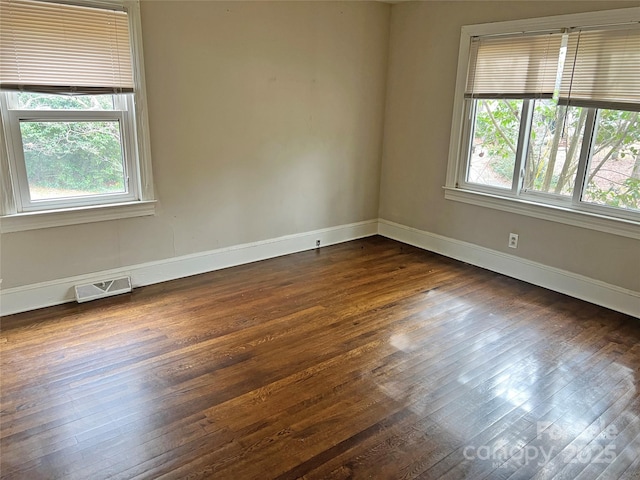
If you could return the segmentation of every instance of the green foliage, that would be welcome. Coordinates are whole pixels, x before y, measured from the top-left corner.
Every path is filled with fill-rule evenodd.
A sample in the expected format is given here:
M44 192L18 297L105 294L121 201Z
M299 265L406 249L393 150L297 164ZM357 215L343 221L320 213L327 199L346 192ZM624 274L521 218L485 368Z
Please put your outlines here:
M620 185L611 186L608 190L603 190L592 183L587 186L587 196L595 203L601 204L614 207L629 209L640 209L640 179L628 178Z
M527 156L525 184L525 188L530 190L565 195L572 195L579 156L584 124L587 111L580 108L559 106L550 100L537 100L534 105L534 109Z
M483 146L488 152L491 157L512 158L515 156L520 122L520 115L522 107L522 100L478 100L477 105L476 117L475 136L483 139ZM512 177L512 172L507 176Z
M596 130L586 182L585 200L621 208L639 209L638 200L640 196L640 121L638 111L599 110ZM534 110L525 166L525 188L529 190L566 195L572 195L582 144L582 139L588 109L559 106L551 100L535 100ZM523 100L477 100L474 138L489 155L488 165L494 173L506 179L513 179L515 159Z
M114 110L114 100L112 95L81 95L77 96L65 95L61 95L41 94L25 92L20 92L17 94L18 108L25 110Z
M499 175L510 182L512 181L513 177L514 162L513 157L509 158L500 156L502 157L497 157L492 160L491 165L492 170Z
M104 193L124 190L122 157L118 122L21 122L21 128L28 179L32 186L84 191L91 193Z
M28 180L31 187L39 187L68 190L88 194L95 194L125 191L123 161L119 125L118 120L106 121L21 121L20 125ZM18 93L18 108L26 110L113 110L113 96L67 96Z
M481 141L475 146L479 149L481 159L477 160L480 165L485 161L493 173L497 174L496 178L481 178L485 175L481 172L477 180L482 183L497 184L503 186L510 185L513 178L513 172L516 154L521 112L523 104L522 100L486 99L477 101L476 108L476 117L474 138Z
M596 137L596 145L601 145L605 148L609 145L617 145L622 147L619 153L620 158L624 158L625 155L630 154L634 156L638 154L638 146L637 142L640 141L640 126L637 112L614 110L603 110L599 111L598 126Z

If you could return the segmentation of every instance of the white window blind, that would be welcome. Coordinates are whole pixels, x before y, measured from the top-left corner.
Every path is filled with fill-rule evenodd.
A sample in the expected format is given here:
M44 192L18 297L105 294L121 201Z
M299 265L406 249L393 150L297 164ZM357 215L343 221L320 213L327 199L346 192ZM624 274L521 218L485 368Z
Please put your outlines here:
M567 53L560 92L560 103L578 106L640 111L640 26L636 25L624 28L601 30L587 30L569 33Z
M559 53L562 40L562 33L549 33L541 35L501 36L491 37L477 37L472 40L470 52L470 59L465 96L476 98L552 98L555 89L557 74Z
M47 93L58 93L87 94L132 92L134 88L128 18L126 12L111 9L93 8L75 5L31 0L0 0L0 88L7 90L20 90Z

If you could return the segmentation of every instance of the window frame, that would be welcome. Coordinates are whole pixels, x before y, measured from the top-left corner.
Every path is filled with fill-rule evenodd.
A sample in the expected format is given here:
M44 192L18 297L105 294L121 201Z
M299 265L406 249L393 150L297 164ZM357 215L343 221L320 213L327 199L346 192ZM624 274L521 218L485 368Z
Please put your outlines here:
M123 8L128 14L133 66L134 92L114 95L114 110L97 111L69 110L10 110L12 92L0 92L0 113L2 117L2 127L0 131L0 183L2 190L0 197L0 232L5 233L26 230L150 215L154 215L156 202L154 193L149 135L139 0L83 0L70 2L66 0L44 0L56 3L68 3L97 8ZM111 194L30 202L26 180L24 158L18 121L41 119L52 122L56 117L61 121L86 120L118 120L120 124L122 148L128 186L128 194Z
M566 200L541 192L521 192L524 178L522 149L529 140L529 131L522 126L531 120L534 99L524 99L523 112L518 141L518 151L511 190L471 183L466 180L473 131L475 100L464 98L471 44L471 39L476 36L529 32L539 32L571 26L590 26L640 21L640 6L622 9L475 25L463 26L461 32L447 173L444 189L446 199L462 202L601 231L634 238L640 238L640 214L602 205L595 205L579 200L584 184L585 169L590 158L591 145L586 145L587 140L593 142L592 134L587 135L587 130L593 131L597 120L596 109L589 109L580 156L576 185L572 197Z
M135 161L136 155L135 148L136 134L132 124L135 122L135 113L131 110L133 106L128 94L114 95L116 107L112 110L23 110L11 107L16 105L16 92L0 92L0 104L7 131L7 147L12 154L9 157L9 168L13 172L14 186L14 199L17 211L25 212L117 203L137 201L139 197L138 174ZM102 194L55 199L32 200L26 169L20 124L20 122L87 122L114 121L118 122L123 160L124 177L126 185L126 191L122 193Z

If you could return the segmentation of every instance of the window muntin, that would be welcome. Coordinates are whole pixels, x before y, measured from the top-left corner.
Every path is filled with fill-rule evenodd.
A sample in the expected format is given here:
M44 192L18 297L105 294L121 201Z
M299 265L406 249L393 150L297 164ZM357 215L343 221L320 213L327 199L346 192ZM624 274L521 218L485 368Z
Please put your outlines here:
M453 131L463 135L461 143L452 139L452 147L458 152L455 182L448 173L447 186L507 198L520 199L540 205L560 206L575 211L595 213L605 217L640 221L640 211L636 198L640 196L640 188L636 180L640 173L640 158L630 156L640 148L640 130L635 122L626 133L626 139L616 146L610 139L623 136L624 128L611 132L607 140L603 140L601 117L632 118L640 108L635 99L640 89L635 72L640 72L640 25L634 24L615 25L611 35L605 27L589 27L588 31L560 28L560 22L549 22L554 26L545 32L516 30L510 35L506 30L491 32L490 26L477 26L484 36L469 36L469 61L465 83L458 75L458 89L464 89L462 124L457 128L455 117ZM508 110L509 104L523 103L520 116L514 114L501 118L499 109ZM623 149L625 160L620 162L614 151L603 164L606 149ZM606 75L614 71L624 88L614 84L619 81ZM534 39L529 50L525 47L529 38ZM613 46L597 44L610 40ZM568 52L564 60L562 51L566 46ZM590 83L585 80L585 74L594 80ZM569 82L575 78L576 90ZM615 54L601 55L612 50ZM629 62L621 66L615 62Z
M9 158L15 189L14 195L18 211L24 212L81 206L135 201L139 199L136 161L133 155L134 150L135 130L131 128L135 120L129 108L132 104L127 95L71 96L50 94L1 92L10 139L11 154Z
M640 213L640 116L638 112L556 105L552 100L497 100L478 99L466 101L472 102L472 137L462 183L464 188L482 191L507 191L510 195L537 202L581 208L608 207L604 212L609 215L627 218ZM518 149L523 132L528 132L528 141L524 149ZM534 114L527 116L518 108L521 104L528 105Z
M5 218L22 213L39 213L43 215L11 219L11 231L20 230L23 223L30 229L37 223L51 227L58 218L64 224L82 223L83 219L99 220L102 214L111 219L115 208L126 218L129 206L133 215L153 213L153 194L141 44L139 5L138 0L83 0L81 5L66 1L0 0L2 12L15 9L21 21L12 26L8 15L3 15L3 26L0 38L0 65L5 66L14 61L23 66L37 57L39 64L32 69L0 68L0 106L3 128L0 168L3 177L2 214ZM67 134L59 136L61 140L73 132L77 149L68 148L65 158L57 158L59 168L46 168L52 159L42 153L57 141L44 137L65 129ZM43 22L37 19L53 14L56 20ZM83 207L75 222L71 216L77 207ZM24 35L12 35L11 28L18 28ZM35 129L42 134L34 144ZM35 34L38 47L28 39ZM85 148L91 139L95 144L92 149ZM103 141L105 134L112 139L106 145ZM20 78L20 71L31 73ZM109 71L109 61L113 68L113 76ZM74 34L61 36L66 30ZM68 28L79 24L83 28ZM52 47L54 54L46 53ZM133 207L138 203L145 208ZM93 206L102 208L86 210ZM79 67L82 62L89 66ZM53 40L44 40L49 35Z

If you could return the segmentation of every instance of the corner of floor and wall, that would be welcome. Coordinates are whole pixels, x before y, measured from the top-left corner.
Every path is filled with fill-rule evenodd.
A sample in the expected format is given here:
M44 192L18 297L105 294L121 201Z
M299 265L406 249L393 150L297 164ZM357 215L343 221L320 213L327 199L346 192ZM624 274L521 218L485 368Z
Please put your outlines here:
M130 275L134 288L291 253L329 245L378 234L622 312L640 318L640 239L445 199L444 192L461 26L466 25L637 6L637 1L618 0L401 2L391 5L380 2L140 2L154 183L158 198L156 215L1 234L0 256L0 312L3 316L75 300L73 286ZM518 249L507 248L509 233L519 234Z
M640 293L567 271L473 244L410 227L383 219L367 221L323 229L189 255L88 274L80 275L24 286L0 290L0 308L3 316L74 301L74 285L103 281L123 276L130 276L134 288L189 276L316 248L316 241L322 247L366 237L378 235L465 262L633 316L640 318Z

